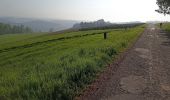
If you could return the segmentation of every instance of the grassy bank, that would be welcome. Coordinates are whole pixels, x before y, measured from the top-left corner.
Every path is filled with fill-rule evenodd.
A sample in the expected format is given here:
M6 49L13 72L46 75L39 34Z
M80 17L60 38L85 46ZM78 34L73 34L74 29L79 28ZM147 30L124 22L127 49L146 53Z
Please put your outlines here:
M170 23L164 23L162 29L167 31L170 32Z
M122 29L116 30L108 29L110 30L95 30L74 32L61 34L52 34L34 35L26 36L29 38L25 38L25 36L16 35L15 37L11 37L7 35L0 36L0 99L19 100L59 100L63 100L72 99L81 89L92 81L95 77L96 73L100 72L107 64L111 62L113 58L123 50L131 43L137 38L144 29L143 27L136 27L126 30ZM106 40L103 39L103 32L108 31L108 39Z

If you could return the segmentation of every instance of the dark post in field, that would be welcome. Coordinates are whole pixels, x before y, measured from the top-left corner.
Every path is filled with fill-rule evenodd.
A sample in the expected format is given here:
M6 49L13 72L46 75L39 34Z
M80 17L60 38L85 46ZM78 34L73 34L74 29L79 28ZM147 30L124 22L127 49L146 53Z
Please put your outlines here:
M104 32L104 39L107 39L107 32Z

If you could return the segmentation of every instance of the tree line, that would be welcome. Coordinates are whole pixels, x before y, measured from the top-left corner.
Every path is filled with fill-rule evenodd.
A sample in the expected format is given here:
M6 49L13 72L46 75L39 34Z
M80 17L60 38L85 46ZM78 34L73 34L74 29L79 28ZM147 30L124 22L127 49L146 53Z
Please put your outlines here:
M170 0L157 0L157 4L159 7L159 9L155 11L158 11L156 12L161 13L165 15L168 14L170 14Z
M31 33L32 31L32 29L28 27L26 27L23 25L12 25L1 23L0 24L0 34L9 34L22 33Z
M92 30L99 30L112 29L123 29L127 30L125 29L131 28L145 24L143 23L131 23L129 24L114 24L102 27L88 28L83 28L79 29L79 31L83 31Z

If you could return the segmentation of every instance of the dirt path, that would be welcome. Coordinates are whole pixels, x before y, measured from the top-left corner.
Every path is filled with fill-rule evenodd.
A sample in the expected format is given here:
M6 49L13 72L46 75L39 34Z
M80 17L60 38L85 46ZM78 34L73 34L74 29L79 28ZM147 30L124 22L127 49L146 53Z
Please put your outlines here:
M82 100L170 100L170 34L163 32L162 32L157 28L154 25L150 24L141 37L136 43L133 48L128 51L121 61L116 64L111 65L99 78L99 79L90 86L79 99Z

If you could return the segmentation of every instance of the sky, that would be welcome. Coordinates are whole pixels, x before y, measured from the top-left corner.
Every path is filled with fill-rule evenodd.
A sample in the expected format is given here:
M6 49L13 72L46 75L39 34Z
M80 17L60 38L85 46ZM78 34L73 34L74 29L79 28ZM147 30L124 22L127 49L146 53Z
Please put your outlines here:
M170 21L170 15L165 16L154 11L159 8L156 4L156 0L0 0L0 16L12 17L29 18L39 18L58 19L75 20L88 21L92 21L100 19L105 19L106 21L115 22L121 22L140 21L158 21L156 20L163 21Z

